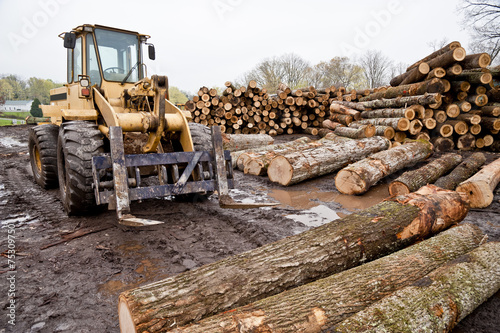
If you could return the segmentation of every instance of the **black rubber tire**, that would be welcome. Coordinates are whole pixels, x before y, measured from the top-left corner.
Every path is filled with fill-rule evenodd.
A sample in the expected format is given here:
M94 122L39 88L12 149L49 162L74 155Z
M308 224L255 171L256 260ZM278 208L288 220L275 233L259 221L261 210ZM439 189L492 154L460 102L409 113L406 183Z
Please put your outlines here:
M58 188L57 161L57 142L59 127L53 124L45 124L36 126L30 129L29 134L29 148L30 162L34 178L37 184L45 189Z
M190 122L189 126L194 147L195 151L212 151L212 139L211 132L210 128L204 125L198 123L194 123Z
M104 152L104 138L102 134L98 129L96 124L84 121L70 121L72 122L63 123L60 128L57 149L57 161L61 198L64 208L68 215L87 215L98 211L92 186L93 180L91 158Z

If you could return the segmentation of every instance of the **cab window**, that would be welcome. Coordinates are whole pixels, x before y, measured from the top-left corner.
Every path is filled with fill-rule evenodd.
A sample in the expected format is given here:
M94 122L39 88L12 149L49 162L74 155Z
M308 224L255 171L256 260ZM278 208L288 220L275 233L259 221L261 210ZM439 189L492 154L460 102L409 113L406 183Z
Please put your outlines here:
M78 37L76 40L76 44L74 49L73 50L73 82L77 82L78 80L78 75L82 75L83 73L83 67L82 62L83 64L82 58L83 60L82 53L82 37Z
M99 63L98 65L97 55L93 38L91 34L88 34L86 37L87 61L86 66L87 71L87 75L90 77L91 85L97 84L99 87L101 83L101 77L99 69Z

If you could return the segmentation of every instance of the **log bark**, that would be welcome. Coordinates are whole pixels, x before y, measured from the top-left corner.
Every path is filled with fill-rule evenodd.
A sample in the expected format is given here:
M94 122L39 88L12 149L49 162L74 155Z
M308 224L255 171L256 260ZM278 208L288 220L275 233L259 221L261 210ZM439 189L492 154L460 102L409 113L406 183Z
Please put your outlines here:
M431 69L438 67L442 67L445 68L450 66L457 62L459 62L465 59L466 55L466 53L465 49L461 47L458 47L454 49L446 52L437 57L432 59L433 60L428 61L428 64Z
M332 121L332 120L327 119L323 121L322 124L323 127L331 130L335 130L338 127L342 127L346 125L336 122Z
M415 111L410 108L400 108L398 109L378 109L367 111L361 112L361 117L364 118L406 118L410 120L415 119Z
M243 151L239 153L234 153L236 152L231 153L232 160L235 167L242 171L244 170L244 166L246 162L256 154L285 149L292 147L301 147L312 142L310 138L304 137L292 141L280 144L265 146L255 149L251 149Z
M452 172L445 176L438 179L434 184L439 187L445 189L450 190L454 190L461 183L469 178L478 171L481 166L485 163L486 159L483 153L478 152L473 154L458 165Z
M450 332L456 324L472 312L500 289L500 242L489 242L476 249L437 269L415 283L396 292L340 323L325 332L391 332L408 333L425 331L430 332Z
M407 131L410 127L410 121L406 118L372 118L368 119L363 119L355 122L358 124L365 125L371 124L377 126L388 126L392 127L396 130L403 131Z
M459 185L456 190L465 193L469 198L470 204L472 208L484 208L488 206L492 203L494 195L493 191L499 182L500 180L500 158L480 169L480 171Z
M469 224L453 228L420 243L369 263L308 284L287 292L206 319L189 326L173 329L174 333L200 333L219 332L223 326L225 333L258 332L321 332L322 328L336 324L395 291L412 284L441 266L478 247L484 235L477 226Z
M339 144L326 147L301 151L296 151L292 153L274 158L269 166L268 171L269 179L282 185L287 186L312 178L331 173L354 161L362 159L369 155L382 150L390 148L390 141L384 138L376 137L349 141Z
M333 122L340 123L347 126L352 122L354 121L353 117L350 115L341 114L337 113L331 113L330 118Z
M360 102L376 100L377 99L387 99L396 98L402 96L407 96L422 95L426 93L443 93L445 88L443 82L438 79L432 79L426 81L405 85L401 85L394 87L390 87L387 89L379 92L375 92L367 96L361 98Z
M481 126L487 129L491 130L496 131L500 130L500 120L499 118L489 117L482 117L481 120Z
M332 103L330 107L330 111L336 113L352 116L353 120L358 120L362 117L360 111L356 110L340 104L334 103Z
M372 186L381 179L397 171L415 164L429 157L432 152L433 147L428 141L418 141L417 142L409 143L384 151L374 154L369 157L352 164L338 172L335 181L335 185L339 192L352 195L365 193Z
M378 136L382 136L390 140L394 139L395 134L395 129L389 126L375 126L375 135ZM354 122L349 125L351 126L349 127L358 128L368 125L364 125Z
M138 332L162 332L167 331L177 325L181 326L208 316L242 306L318 279L326 277L399 250L461 221L467 214L467 205L458 193L443 190L432 195L424 194L417 196L400 197L397 201L386 201L333 222L232 257L144 286L127 291L120 295L119 305L120 327L134 329Z
M409 105L417 104L424 105L429 105L439 103L441 100L441 94L437 93L430 94L418 95L414 96L400 97L392 99L388 99L376 100L364 102L358 102L366 108L376 109L377 108L397 108L406 107Z
M365 109L364 105L360 104L359 102L341 101L336 101L335 99L334 103L343 105L356 110L361 111L365 111Z
M428 184L432 184L442 176L455 167L462 161L461 155L453 153L448 153L436 159L417 169L407 171L389 184L389 191L392 196L411 193Z
M369 138L374 136L376 132L376 129L374 125L370 124L366 125L363 125L357 128L351 127L338 127L334 130L334 134L340 136L349 138L354 139Z
M390 84L393 87L401 85L408 84L419 81L426 77L430 70L429 65L425 62L423 62L414 68L391 79Z
M453 79L459 80L466 81L470 83L471 84L489 84L492 80L492 76L490 72L486 71L465 70L459 75L458 75Z
M487 53L478 53L480 54L475 54L467 55L461 63L461 64L463 68L464 69L485 68L490 65L491 61L491 56Z
M491 105L487 105L482 107L481 110L481 115L487 116L496 117L500 116L500 104L498 103L492 103Z
M443 54L447 52L456 48L461 47L461 43L457 41L453 41L442 48L434 52L420 60L408 67L407 70L408 71L418 66L421 62L426 62Z
M329 134L319 140L303 144L290 145L284 148L277 148L267 152L248 154L249 160L248 158L244 164L244 173L261 176L266 174L270 163L275 157L291 153L297 150L312 149L325 145L341 143L351 139L333 134Z
M223 142L223 146L225 150L235 151L239 150L243 150L260 147L273 144L274 140L271 136L264 134L249 135L241 134L222 134Z

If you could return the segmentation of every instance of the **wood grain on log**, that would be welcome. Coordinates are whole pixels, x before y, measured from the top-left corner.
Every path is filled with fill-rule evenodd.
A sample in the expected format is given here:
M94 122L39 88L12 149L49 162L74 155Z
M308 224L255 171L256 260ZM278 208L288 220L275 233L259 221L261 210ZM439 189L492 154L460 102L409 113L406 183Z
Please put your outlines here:
M419 141L406 144L374 154L369 157L352 164L338 172L335 181L335 185L339 192L346 194L360 194L364 193L372 186L381 179L403 168L411 166L429 157L432 152L433 147L428 141Z
M478 171L481 166L485 163L486 159L483 153L478 152L473 154L462 162L451 172L447 175L438 179L434 184L439 187L444 189L453 190L461 183L469 178Z
M458 193L441 190L433 193L404 196L387 201L314 229L281 240L160 281L124 292L120 295L119 306L120 323L122 330L127 327L138 332L165 332L177 325L184 325L196 320L254 302L318 279L326 277L399 250L461 221L466 215L468 210L465 202Z
M308 284L272 297L206 319L189 326L174 329L172 333L206 333L219 332L222 326L225 333L260 332L321 332L324 328L336 324L393 292L417 281L441 266L478 247L484 235L477 226L466 224L443 232L436 236L405 249L363 265Z
M461 155L453 153L448 153L436 159L417 169L407 171L389 184L389 191L391 195L398 195L410 193L415 191L427 184L432 184L442 176L459 164L462 160Z
M494 195L493 191L499 182L500 180L500 158L485 166L477 173L459 185L456 190L465 193L469 198L470 204L472 208L483 208L488 206L492 203Z
M450 332L456 324L472 312L500 289L500 242L489 242L476 249L437 269L422 279L407 287L400 290L340 323L327 332L390 332L411 333L424 330L430 332Z
M339 144L301 151L298 150L292 153L274 158L268 168L268 175L270 180L285 186L291 185L302 181L308 179L331 173L343 167L348 164L361 159L373 153L389 148L390 144L389 140L377 136L375 137L349 141Z

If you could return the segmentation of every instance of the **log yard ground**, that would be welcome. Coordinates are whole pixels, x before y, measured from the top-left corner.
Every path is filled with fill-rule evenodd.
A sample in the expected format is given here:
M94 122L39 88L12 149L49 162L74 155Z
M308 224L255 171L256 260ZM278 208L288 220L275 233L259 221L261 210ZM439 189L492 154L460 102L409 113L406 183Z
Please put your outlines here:
M135 216L163 221L161 225L138 228L128 228L117 225L115 211L107 211L84 217L67 217L59 199L59 190L44 191L34 181L29 163L28 146L29 125L0 127L0 214L1 228L0 247L1 309L0 332L119 332L117 307L119 294L124 291L172 276L307 230L373 205L389 196L388 184L404 171L399 172L384 179L362 196L341 195L334 186L335 173L288 187L283 187L269 181L267 177L251 176L235 170L236 189L231 191L231 196L240 202L279 202L280 206L243 210L220 209L215 193L209 200L198 202L183 202L172 199L158 199L132 203L132 210ZM452 332L497 332L500 325L500 292L498 292L456 326ZM492 206L482 209L471 209L464 221L475 224L494 241L500 241L500 194L497 188ZM275 138L276 142L289 141L305 135L283 135ZM500 154L484 152L488 163L498 158ZM10 291L15 292L14 307L6 294ZM15 255L9 262L8 249L15 247ZM468 157L472 152L456 151ZM16 272L11 272L11 263L15 264ZM13 319L15 326L6 323ZM435 153L431 159L440 155Z

